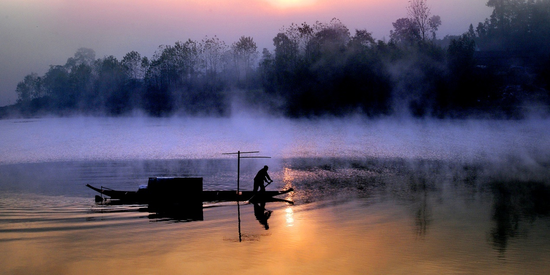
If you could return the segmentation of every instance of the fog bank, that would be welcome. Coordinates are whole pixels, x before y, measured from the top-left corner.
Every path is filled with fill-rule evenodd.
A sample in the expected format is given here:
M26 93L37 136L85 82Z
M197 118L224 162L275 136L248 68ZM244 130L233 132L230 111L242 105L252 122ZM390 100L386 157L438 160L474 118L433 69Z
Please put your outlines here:
M547 162L550 149L550 121L541 119L516 121L474 120L422 120L390 119L366 120L361 118L304 120L295 120L280 118L255 117L242 114L229 118L96 118L89 117L67 118L50 118L27 120L0 120L0 145L0 164L82 160L202 159L225 158L221 153L228 152L258 150L264 155L274 158L364 158L386 159L390 158L444 160L467 162L499 162L516 161L533 164Z

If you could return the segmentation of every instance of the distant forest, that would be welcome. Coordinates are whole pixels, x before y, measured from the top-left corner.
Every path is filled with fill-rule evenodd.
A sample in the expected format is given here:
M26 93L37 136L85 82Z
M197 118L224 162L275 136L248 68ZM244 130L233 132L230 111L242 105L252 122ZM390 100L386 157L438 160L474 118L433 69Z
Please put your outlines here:
M417 117L457 118L472 117L521 118L527 109L548 114L550 103L550 0L488 0L487 5L493 8L492 15L483 22L470 26L463 35L437 38L435 34L444 19L432 14L425 0L411 0L406 8L408 16L395 21L388 40L377 40L365 29L352 32L340 21L293 24L283 28L273 39L274 50L263 49L261 53L252 37L243 36L230 46L216 37L206 37L201 41L188 40L161 46L150 59L133 50L119 60L112 55L97 59L93 50L81 48L63 65L52 65L43 77L31 72L15 87L18 98L16 105L0 108L0 116L15 114L20 116L63 115L128 115L138 111L153 116L189 115L210 116L228 116L239 106L263 110L267 113L296 117L344 116L357 113L372 117L408 114Z

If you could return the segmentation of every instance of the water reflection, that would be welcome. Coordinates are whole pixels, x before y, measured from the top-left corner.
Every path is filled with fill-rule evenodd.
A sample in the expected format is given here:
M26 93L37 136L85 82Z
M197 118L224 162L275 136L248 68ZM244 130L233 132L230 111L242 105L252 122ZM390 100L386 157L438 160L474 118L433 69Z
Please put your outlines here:
M100 202L95 202L99 206L104 206L106 207L94 208L94 212L99 213L132 212L131 211L145 212L149 213L147 217L154 222L170 221L175 222L183 222L204 221L203 208L221 207L225 205L222 204L218 205L214 203L207 206L199 205L186 205L183 207L172 206L168 207L161 207L153 205L130 205L121 203L118 201L105 200ZM254 215L257 221L267 230L269 229L268 219L270 218L273 211L266 208L267 202L283 202L292 204L292 201L285 199L274 199L244 203L246 204L252 204L254 209ZM238 212L238 221L241 222L241 215L240 211L241 203L236 201ZM118 207L112 208L106 208L109 206L126 206L122 208Z
M525 238L536 220L540 218L547 220L550 216L550 186L547 181L527 180L517 180L513 178L548 178L548 173L530 172L529 167L523 167L527 172L510 175L509 171L519 167L495 167L485 164L463 164L452 162L420 160L416 161L395 160L365 161L350 160L347 163L337 159L325 159L317 161L315 165L300 159L287 163L283 172L283 179L300 191L293 196L299 204L309 204L315 202L316 207L333 207L357 198L365 199L365 208L373 202L368 198L376 198L382 201L394 201L405 206L408 211L415 235L421 239L433 238L429 233L431 226L437 218L435 213L445 211L444 215L452 216L454 210L448 205L476 205L483 200L491 200L491 209L485 219L494 223L491 229L485 229L491 244L502 256L508 248L512 239ZM504 180L495 181L496 177ZM474 210L482 212L482 208ZM469 223L468 219L461 223Z
M153 221L157 222L164 221L185 222L200 221L204 221L203 211L203 207L190 207L189 206L182 208L145 208L142 210L149 212L148 218Z
M294 216L293 209L291 207L287 207L285 210L285 218L286 224L288 227L292 227L294 224Z
M165 222L176 223L185 222L204 221L204 209L228 206L232 206L236 203L237 207L238 242L247 241L259 241L259 235L242 232L241 201L217 203L215 202L205 205L201 204L170 205L154 204L142 205L126 204L117 200L105 199L107 200L96 201L96 205L100 206L93 211L96 213L112 213L135 212L141 212L148 213L147 218L152 222ZM284 199L270 198L265 200L256 200L253 202L245 202L244 205L253 205L253 216L266 231L270 229L268 221L272 215L273 211L266 208L267 203L284 202L290 204L294 203L287 198ZM288 219L288 210L292 208L287 208L287 221ZM91 222L93 219L89 219ZM233 240L230 238L227 240Z
M414 220L416 235L421 238L424 238L428 232L429 227L432 221L432 210L433 206L431 205L430 198L438 197L438 183L441 179L436 176L436 172L441 167L429 165L423 169L417 170L419 172L409 175L409 181L408 179L409 192L411 195L413 204L412 209L414 212Z
M265 230L269 230L268 219L270 218L273 211L267 210L265 209L266 202L254 202L254 214L256 218L263 227L264 225Z
M82 181L74 182L84 166L90 172L85 179L98 179L100 185L113 181L119 189L131 189L141 183L150 170L145 169L137 176L124 162L105 170L106 163L68 164L62 168L55 168L55 164L27 165L12 174L4 173L8 179L48 170L59 172L55 189L62 194L81 194L74 204L65 196L47 196L20 198L0 192L0 256L0 265L9 271L28 274L51 273L72 268L72 274L97 273L97 264L107 262L104 274L119 274L120 266L124 266L127 274L154 273L178 274L183 270L198 274L227 272L228 266L243 273L269 273L414 274L489 274L516 273L547 274L550 260L550 193L548 173L520 173L511 178L502 176L502 168L493 170L487 165L467 165L437 161L326 159L281 159L279 165L273 165L274 188L293 188L297 191L284 198L296 202L292 207L284 203L270 202L254 204L208 203L190 212L150 208L146 205L97 205L93 203L93 192L89 192ZM221 186L233 187L233 169L227 169L227 177L219 177L218 163L201 161L208 177L205 188L211 190ZM182 161L158 162L158 167L177 167ZM38 186L35 190L46 189L50 181L42 181L36 176ZM35 258L45 260L26 267ZM138 177L137 182L125 182L129 177ZM63 169L71 169L72 173L64 173ZM245 245L238 244L239 240L249 243Z
M428 226L430 225L431 221L431 207L429 207L428 202L427 195L425 191L417 208L414 221L415 221L416 232L417 236L422 237L423 237L427 234L428 230Z
M506 250L511 239L524 236L528 233L521 231L527 231L528 224L532 224L538 218L548 217L550 214L550 188L546 183L528 181L530 182L513 181L509 182L503 181L491 182L491 188L494 198L492 209L492 219L495 225L490 232L491 240L493 245L502 255Z
M104 199L98 200L96 195L95 205L99 207L92 208L92 211L96 213L103 213L126 212L132 211L136 212L147 213L150 221L155 222L167 221L176 222L182 222L203 221L203 207L202 203L188 203L184 205L171 204L167 205L151 203L149 204L136 204L118 200Z

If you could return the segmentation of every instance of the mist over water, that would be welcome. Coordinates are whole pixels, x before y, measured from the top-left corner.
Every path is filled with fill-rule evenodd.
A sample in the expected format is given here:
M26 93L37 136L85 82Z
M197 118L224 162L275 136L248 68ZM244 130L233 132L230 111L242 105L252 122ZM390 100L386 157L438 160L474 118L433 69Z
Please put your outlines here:
M139 184L145 184L148 177L161 176L204 177L204 190L236 190L236 157L222 153L242 151L261 151L258 155L272 157L269 159L248 159L241 162L240 178L242 188L251 190L253 178L260 166L270 165L270 174L276 181L270 188L278 189L292 186L315 191L321 184L326 194L370 190L375 182L388 182L382 176L409 175L399 180L400 184L410 181L477 181L500 180L548 182L550 178L550 120L428 120L390 119L369 120L358 118L338 119L298 120L241 114L228 118L160 118L138 117L108 118L81 117L14 120L0 120L1 133L0 138L0 173L4 179L0 188L7 190L32 190L39 193L92 196L92 192L83 193L78 189L67 189L65 185L83 186L89 183L124 190L135 190ZM323 193L306 191L300 195L307 201Z
M464 162L485 162L498 163L511 161L531 165L547 161L550 150L550 121L545 119L533 120L424 120L390 119L368 120L359 118L339 119L298 120L241 115L231 118L150 118L142 117L108 118L79 117L75 118L52 118L17 120L1 120L0 151L0 164L58 161L91 160L204 159L225 158L222 153L229 152L259 150L262 154L276 159L295 158L386 158L449 160Z

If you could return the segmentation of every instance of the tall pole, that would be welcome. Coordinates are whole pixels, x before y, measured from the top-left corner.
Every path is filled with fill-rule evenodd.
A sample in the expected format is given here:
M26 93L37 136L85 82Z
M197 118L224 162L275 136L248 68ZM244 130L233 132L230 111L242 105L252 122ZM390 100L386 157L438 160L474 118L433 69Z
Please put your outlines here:
M242 242L241 224L240 208L240 204L239 200L237 200L238 212L238 226L239 238L239 242Z
M238 164L237 181L237 193L239 196L240 192L240 154L241 152L240 151L236 152L238 153Z
M259 153L259 151L255 151L245 152L238 151L235 153L236 152L230 153L222 153L225 155L230 155L237 154L238 158L237 180L237 196L240 196L240 165L241 153L244 154L254 154ZM239 242L242 242L241 226L240 209L239 198L237 199L238 215L238 222L239 238ZM271 157L263 156L252 156L246 157L247 156L241 158L269 158Z

